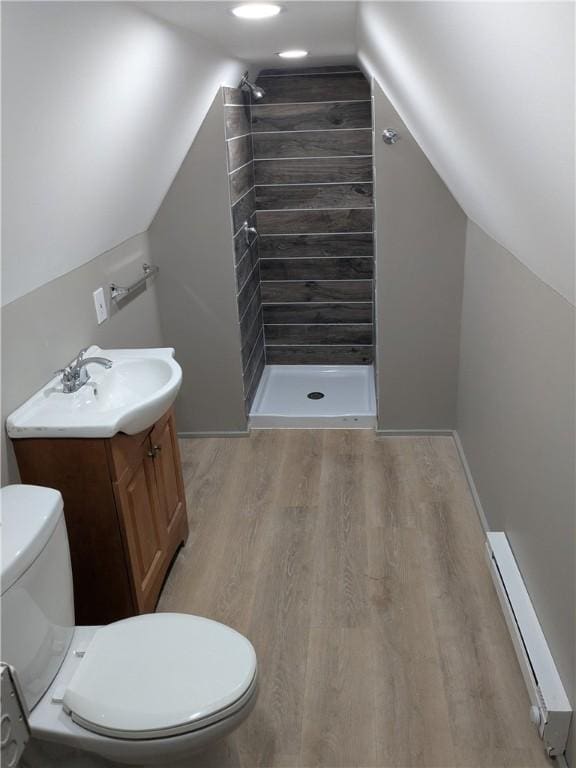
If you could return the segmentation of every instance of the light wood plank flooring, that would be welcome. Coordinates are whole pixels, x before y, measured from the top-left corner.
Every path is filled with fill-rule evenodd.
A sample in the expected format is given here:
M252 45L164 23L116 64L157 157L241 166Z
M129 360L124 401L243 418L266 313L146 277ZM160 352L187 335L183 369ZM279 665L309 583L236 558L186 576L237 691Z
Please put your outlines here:
M311 768L315 766L349 768L532 768L549 765L528 718L529 701L484 560L483 536L451 437L382 438L369 431L256 431L248 438L182 440L191 536L175 563L162 594L159 610L192 612L227 623L252 639L259 661L261 688L256 710L232 737L190 763L191 768Z

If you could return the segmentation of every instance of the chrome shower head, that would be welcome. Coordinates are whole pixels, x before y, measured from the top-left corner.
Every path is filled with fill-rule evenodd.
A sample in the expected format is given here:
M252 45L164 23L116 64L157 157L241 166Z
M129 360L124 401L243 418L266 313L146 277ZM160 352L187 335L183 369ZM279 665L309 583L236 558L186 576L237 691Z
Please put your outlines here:
M248 80L248 72L244 72L243 76L239 85L239 89L245 89L249 90L254 100L259 100L263 98L265 94L265 90L262 88L254 84Z

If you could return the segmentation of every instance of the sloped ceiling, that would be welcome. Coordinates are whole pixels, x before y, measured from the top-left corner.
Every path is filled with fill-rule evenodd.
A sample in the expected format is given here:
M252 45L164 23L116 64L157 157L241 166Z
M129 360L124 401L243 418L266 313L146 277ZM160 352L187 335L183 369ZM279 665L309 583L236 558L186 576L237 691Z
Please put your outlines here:
M141 2L142 7L161 18L184 27L224 48L232 55L255 64L280 66L283 61L276 56L279 51L294 48L310 50L305 64L312 64L349 62L356 54L355 36L357 3L346 0L281 0L284 11L274 18L257 21L249 21L237 18L230 13L231 8L241 2L215 0L187 2L159 1Z
M243 64L188 31L162 22L131 3L95 2L8 2L2 4L2 37L3 264L2 287L5 304L64 274L148 228L221 84L237 85Z
M360 62L376 78L443 179L469 217L561 295L574 303L574 6L570 2L371 2L358 5L358 45Z
M574 301L574 143L573 4L566 2L337 2L284 0L285 11L270 25L238 25L228 12L232 2L130 3L90 2L5 2L2 9L3 165L3 300L4 304L79 266L149 226L220 85L237 83L243 67L238 57L259 65L278 61L273 52L294 45L311 49L310 63L350 60L356 50L363 66L374 75L468 216L567 299Z

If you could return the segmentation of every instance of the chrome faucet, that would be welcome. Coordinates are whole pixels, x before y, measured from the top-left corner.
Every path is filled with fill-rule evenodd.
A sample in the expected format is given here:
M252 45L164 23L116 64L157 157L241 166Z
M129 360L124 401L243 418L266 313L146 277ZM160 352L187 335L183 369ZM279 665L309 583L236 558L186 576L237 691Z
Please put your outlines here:
M57 370L54 374L62 374L61 382L63 386L63 393L74 393L90 381L90 376L85 366L93 363L101 365L108 369L112 366L113 361L107 358L101 357L83 357L89 348L83 348L77 355L65 368Z

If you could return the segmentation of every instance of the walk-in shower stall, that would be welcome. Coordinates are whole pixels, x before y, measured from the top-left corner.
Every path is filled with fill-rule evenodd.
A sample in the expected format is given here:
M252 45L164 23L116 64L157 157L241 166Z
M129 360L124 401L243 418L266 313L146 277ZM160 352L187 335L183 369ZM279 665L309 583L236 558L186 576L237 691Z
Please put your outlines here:
M313 68L262 70L253 87L223 88L226 139L245 403L251 427L374 427L376 411L373 367L374 349L373 131L370 83L355 65Z

